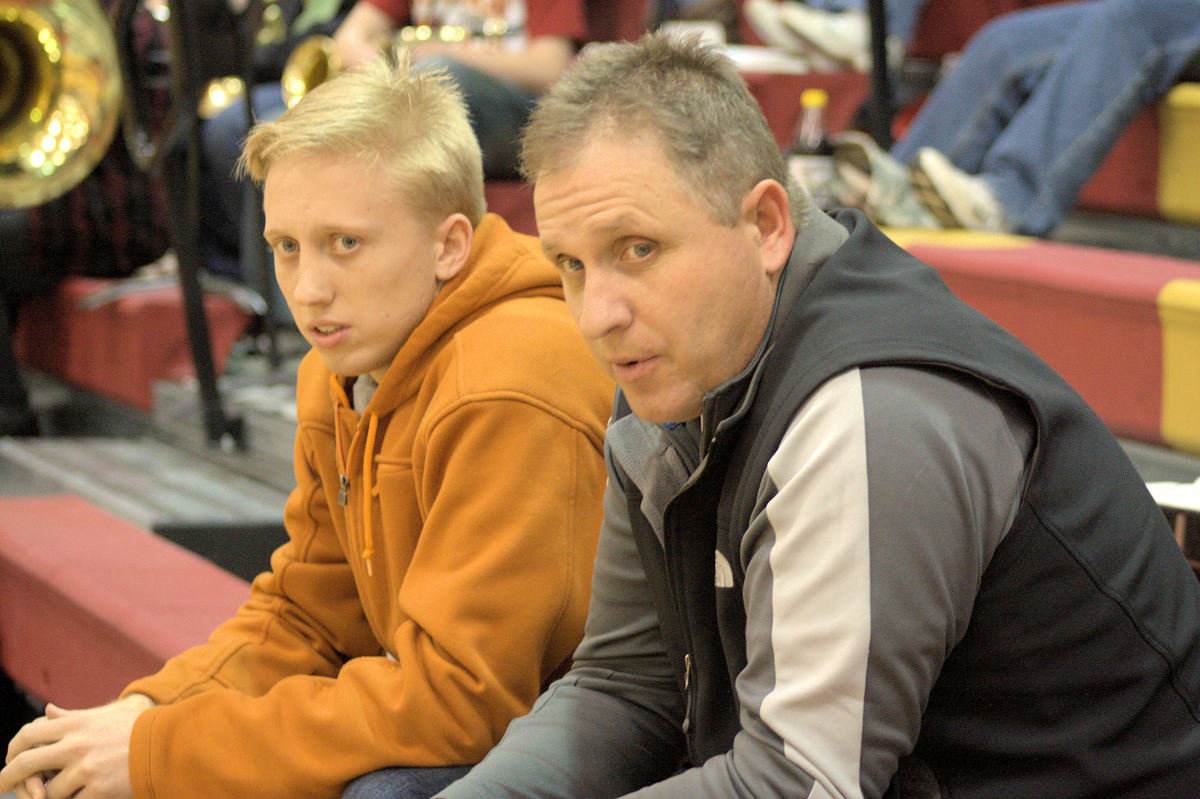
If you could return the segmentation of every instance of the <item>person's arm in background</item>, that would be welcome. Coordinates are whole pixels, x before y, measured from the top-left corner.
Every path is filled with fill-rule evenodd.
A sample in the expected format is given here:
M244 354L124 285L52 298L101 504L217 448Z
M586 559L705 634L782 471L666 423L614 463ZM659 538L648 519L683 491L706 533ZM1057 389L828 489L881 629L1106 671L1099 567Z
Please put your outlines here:
M360 0L350 11L333 35L335 49L344 67L353 67L366 62L375 57L388 43L398 23L395 17L379 5L364 0ZM403 4L391 4L398 7Z

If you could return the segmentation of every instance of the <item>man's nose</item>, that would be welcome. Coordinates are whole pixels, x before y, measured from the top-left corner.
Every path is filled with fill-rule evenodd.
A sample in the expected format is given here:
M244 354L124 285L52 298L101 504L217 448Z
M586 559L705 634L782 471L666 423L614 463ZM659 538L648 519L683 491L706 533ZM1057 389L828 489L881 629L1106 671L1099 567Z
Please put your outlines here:
M633 319L633 312L627 289L621 278L601 271L595 271L588 276L576 299L576 322L584 338L598 339L629 326Z
M306 255L302 253L298 259L296 267L296 277L293 292L293 299L297 302L307 305L320 305L327 304L333 297L333 284L328 275L323 262L319 255Z

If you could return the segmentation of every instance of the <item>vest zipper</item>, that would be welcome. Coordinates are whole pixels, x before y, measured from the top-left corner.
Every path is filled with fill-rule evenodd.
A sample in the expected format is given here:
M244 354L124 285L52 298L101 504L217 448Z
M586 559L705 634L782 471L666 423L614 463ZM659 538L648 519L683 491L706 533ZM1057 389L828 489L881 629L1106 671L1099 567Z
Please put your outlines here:
M685 734L689 733L692 710L693 706L691 685L692 663L692 659L690 653L685 653L684 660L684 666L685 670L683 679L685 696L685 716L682 725L682 730ZM689 749L691 748L689 739Z

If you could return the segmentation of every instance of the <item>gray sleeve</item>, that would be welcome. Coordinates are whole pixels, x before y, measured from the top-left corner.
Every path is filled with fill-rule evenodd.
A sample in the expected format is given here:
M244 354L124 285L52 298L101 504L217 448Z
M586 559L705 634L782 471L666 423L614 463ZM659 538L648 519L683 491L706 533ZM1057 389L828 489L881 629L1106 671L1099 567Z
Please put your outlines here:
M575 654L572 669L544 693L529 714L514 721L499 744L478 766L439 795L448 799L519 797L614 797L674 773L685 749L680 727L684 711L682 698L673 678L638 552L631 533L626 502L610 460L610 472L585 634Z
M848 372L829 380L798 412L769 465L755 517L742 548L748 665L736 680L742 727L729 753L631 795L637 797L880 797L887 788L900 758L911 750L920 729L922 708L945 658L964 633L984 569L1017 511L1025 461L1033 442L1033 425L1023 406L977 380L945 371L882 367Z

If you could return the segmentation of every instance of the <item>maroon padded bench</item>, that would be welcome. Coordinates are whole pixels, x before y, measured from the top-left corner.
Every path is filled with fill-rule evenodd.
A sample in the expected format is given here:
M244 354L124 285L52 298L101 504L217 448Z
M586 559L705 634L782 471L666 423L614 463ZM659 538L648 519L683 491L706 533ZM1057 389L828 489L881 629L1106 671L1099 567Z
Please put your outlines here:
M249 584L195 554L115 516L75 495L0 498L0 664L12 680L37 699L69 708L94 706L114 699L128 682L158 670L168 657L205 640L216 626L229 618L249 594Z
M119 293L126 284L115 280L71 276L53 291L30 302L21 312L14 340L18 358L25 364L67 382L148 411L152 409L153 383L159 380L178 380L194 374L181 291L177 284ZM226 296L208 293L204 299L215 370L221 374L233 345L249 327L251 315ZM90 300L109 291L117 295L113 299L92 306Z

